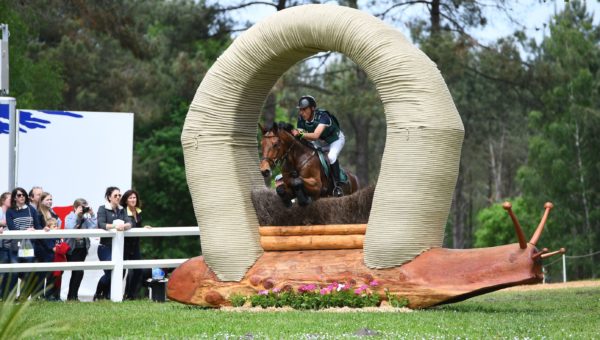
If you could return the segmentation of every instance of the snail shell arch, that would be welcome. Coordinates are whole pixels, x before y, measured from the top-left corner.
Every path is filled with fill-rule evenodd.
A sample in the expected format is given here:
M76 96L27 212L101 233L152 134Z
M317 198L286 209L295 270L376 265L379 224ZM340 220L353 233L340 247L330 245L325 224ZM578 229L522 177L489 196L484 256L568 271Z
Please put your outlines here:
M365 264L372 268L384 268L396 266L411 260L426 249L442 246L444 229L456 180L464 129L448 90L435 64L396 30L371 15L354 9L332 5L305 5L280 11L256 25L237 38L209 70L199 87L186 118L181 138L184 152L187 179L200 230L202 250L206 262L222 281L239 281L262 253L258 232L258 221L250 197L252 189L264 187L258 168L256 125L263 102L275 82L290 67L305 58L321 51L335 51L345 54L363 69L375 85L384 107L387 126L386 144L364 244Z

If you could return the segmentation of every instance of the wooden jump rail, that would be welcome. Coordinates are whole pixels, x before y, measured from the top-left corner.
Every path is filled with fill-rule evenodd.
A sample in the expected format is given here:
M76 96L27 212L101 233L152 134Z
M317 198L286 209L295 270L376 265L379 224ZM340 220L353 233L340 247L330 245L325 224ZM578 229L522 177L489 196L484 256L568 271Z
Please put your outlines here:
M335 225L288 226L265 226L259 228L260 240L262 248L266 251L286 251L309 250L325 250L348 249L362 249L367 225L365 224L339 224Z

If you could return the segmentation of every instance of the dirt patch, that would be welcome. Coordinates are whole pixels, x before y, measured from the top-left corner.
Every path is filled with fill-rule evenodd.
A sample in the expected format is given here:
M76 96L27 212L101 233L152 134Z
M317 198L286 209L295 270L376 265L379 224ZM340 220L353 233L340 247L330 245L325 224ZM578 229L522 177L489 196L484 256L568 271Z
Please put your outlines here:
M543 290L553 289L572 288L597 287L600 287L600 280L590 280L586 281L575 281L563 283L550 283L546 284L526 285L507 288L502 291L520 291Z

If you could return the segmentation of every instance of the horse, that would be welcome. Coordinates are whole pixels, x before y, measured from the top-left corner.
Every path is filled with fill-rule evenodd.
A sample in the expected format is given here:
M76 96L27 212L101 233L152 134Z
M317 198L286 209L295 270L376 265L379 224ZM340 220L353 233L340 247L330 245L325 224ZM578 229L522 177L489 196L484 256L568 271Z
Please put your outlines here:
M287 207L291 207L293 198L296 198L300 206L305 206L322 197L333 196L334 183L332 175L327 176L321 164L318 153L313 144L303 139L298 140L291 134L292 126L287 123L280 123L267 130L259 124L262 134L261 148L263 156L260 163L261 174L267 179L271 176L273 168L280 164L283 178L283 185L278 186L276 191ZM355 175L346 170L348 180L341 186L344 194L351 194L359 190L359 182Z

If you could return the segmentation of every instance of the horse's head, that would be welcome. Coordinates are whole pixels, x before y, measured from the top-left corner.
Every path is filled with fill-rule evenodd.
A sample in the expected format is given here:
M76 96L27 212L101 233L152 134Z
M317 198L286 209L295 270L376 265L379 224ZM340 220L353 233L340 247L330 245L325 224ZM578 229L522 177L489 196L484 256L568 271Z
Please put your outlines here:
M274 124L271 129L265 129L262 125L258 124L262 132L262 142L261 140L262 158L260 164L260 170L262 175L266 178L271 176L272 170L284 154L285 148L280 137L277 124Z

